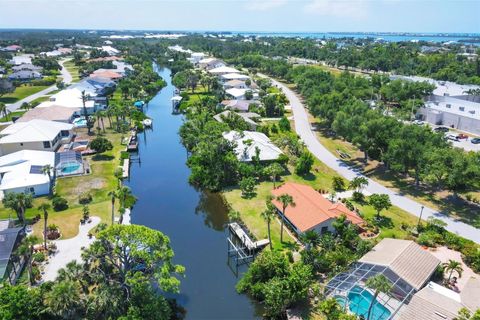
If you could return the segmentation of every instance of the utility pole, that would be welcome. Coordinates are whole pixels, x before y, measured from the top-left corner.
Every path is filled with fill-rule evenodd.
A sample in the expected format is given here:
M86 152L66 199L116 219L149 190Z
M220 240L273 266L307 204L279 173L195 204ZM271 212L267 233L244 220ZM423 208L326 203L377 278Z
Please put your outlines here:
M421 210L419 218L417 224L417 233L419 230L419 228L423 212L424 208L423 204L421 207Z

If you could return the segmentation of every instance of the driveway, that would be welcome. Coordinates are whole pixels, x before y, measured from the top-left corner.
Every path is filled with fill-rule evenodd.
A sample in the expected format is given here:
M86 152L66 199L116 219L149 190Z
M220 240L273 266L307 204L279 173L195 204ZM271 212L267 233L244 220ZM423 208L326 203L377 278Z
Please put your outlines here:
M43 90L22 99L14 103L10 104L7 105L7 109L10 113L11 112L15 111L20 108L23 103L29 103L58 89L56 85L53 85ZM63 64L68 60L63 60L58 63L62 66L61 73L61 75L63 79L63 82L68 85L72 82L72 77L70 73L68 71Z
M79 231L78 235L70 239L53 241L57 247L57 253L49 258L49 263L45 265L43 280L46 281L52 281L56 279L59 270L65 267L70 262L74 260L81 262L81 255L82 247L88 247L95 240L94 238L90 239L88 236L89 231L91 230L99 224L101 220L99 217L91 217L92 222L90 223L79 226Z
M293 111L296 131L312 154L338 173L349 180L363 175L360 171L352 168L337 158L331 153L320 143L312 129L308 119L307 112L302 103L295 93L282 83L271 79L273 84L282 89L289 100ZM385 194L389 195L392 204L416 216L419 216L423 206L419 203L370 179L367 177L369 184L365 190L370 193ZM447 224L446 229L478 243L480 243L480 230L467 224L451 218L429 207L424 207L422 218L434 217L442 220Z

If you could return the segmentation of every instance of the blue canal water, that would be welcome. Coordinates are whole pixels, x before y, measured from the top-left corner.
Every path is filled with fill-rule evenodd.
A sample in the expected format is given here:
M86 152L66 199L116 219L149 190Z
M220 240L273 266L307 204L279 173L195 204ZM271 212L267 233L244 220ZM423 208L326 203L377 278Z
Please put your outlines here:
M181 281L180 294L173 297L187 310L186 319L251 319L258 318L257 308L247 296L236 294L235 287L238 280L227 264L227 246L226 237L227 211L219 195L207 193L197 190L188 183L189 170L185 163L187 159L186 151L180 142L178 132L183 120L181 115L171 115L171 99L174 89L171 82L169 69L160 69L159 73L169 84L144 108L147 115L153 119L153 128L139 135L139 152L141 163L132 163L130 180L127 184L138 199L132 211L131 223L143 225L160 231L169 236L175 255L175 263L186 266L186 276Z

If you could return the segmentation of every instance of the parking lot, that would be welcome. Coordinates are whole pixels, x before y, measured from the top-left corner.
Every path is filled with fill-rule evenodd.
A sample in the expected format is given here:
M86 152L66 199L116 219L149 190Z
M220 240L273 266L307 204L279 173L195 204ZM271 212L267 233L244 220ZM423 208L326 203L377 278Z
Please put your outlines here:
M471 139L478 137L469 133L465 133L458 130L449 128L449 132L444 134L448 134L457 135L463 133L469 136L467 139L459 139L459 141L449 140L451 139L447 140L450 141L454 147L462 148L466 151L476 151L474 152L480 151L480 144L475 144L471 142ZM440 126L434 125L424 122L415 122L418 124L425 125L429 125L432 129L433 130L436 128L440 127L444 127L445 126Z

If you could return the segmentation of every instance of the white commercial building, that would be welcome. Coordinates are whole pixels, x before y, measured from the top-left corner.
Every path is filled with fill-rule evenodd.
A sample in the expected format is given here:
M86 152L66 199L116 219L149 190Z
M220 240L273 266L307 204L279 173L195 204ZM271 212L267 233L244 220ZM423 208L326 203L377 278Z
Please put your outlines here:
M0 197L3 197L6 193L13 192L17 193L28 192L36 196L45 195L49 194L51 181L54 176L53 168L50 176L42 170L46 166L55 167L55 153L46 151L23 150L0 157Z
M235 152L239 160L245 162L250 162L256 155L258 148L260 161L267 161L276 160L283 152L276 146L275 146L265 134L259 132L249 131L237 132L239 131L231 131L223 134L223 136L226 140L236 143Z
M17 122L9 126L0 132L0 155L7 155L18 151L25 150L56 151L62 143L66 143L70 142L73 136L73 125L71 124L54 121L36 119L26 122Z

